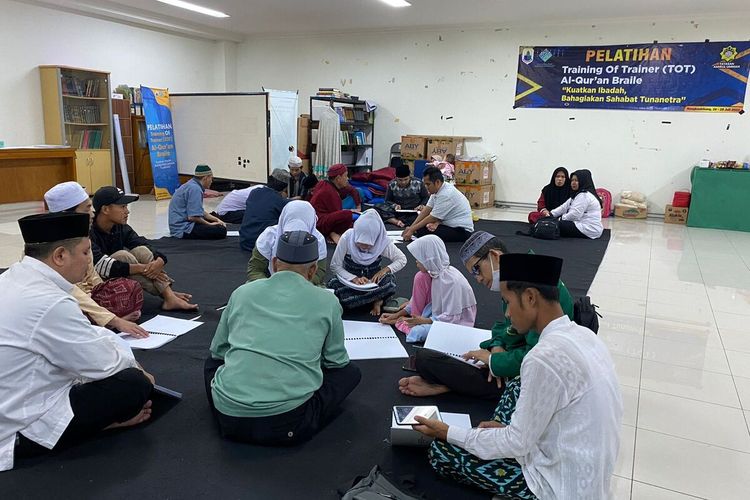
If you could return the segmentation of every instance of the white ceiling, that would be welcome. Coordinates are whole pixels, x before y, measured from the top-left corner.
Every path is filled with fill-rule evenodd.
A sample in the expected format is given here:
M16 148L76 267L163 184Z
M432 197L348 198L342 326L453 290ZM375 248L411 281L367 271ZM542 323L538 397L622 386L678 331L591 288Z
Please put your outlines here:
M232 17L225 19L217 19L170 6L153 0L106 1L88 0L19 0L28 3L53 7L69 11L208 38L240 41L250 35L336 32L464 25L488 25L495 24L499 27L521 24L546 23L625 18L713 16L735 13L750 14L750 0L556 0L409 0L413 6L399 9L390 7L378 0L188 0L201 5L225 12Z

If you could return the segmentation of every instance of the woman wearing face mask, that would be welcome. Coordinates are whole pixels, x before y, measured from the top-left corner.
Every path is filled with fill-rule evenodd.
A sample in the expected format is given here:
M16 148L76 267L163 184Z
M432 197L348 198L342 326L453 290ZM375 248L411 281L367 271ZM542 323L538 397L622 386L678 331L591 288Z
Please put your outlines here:
M476 301L473 290L463 274L451 265L444 242L435 235L426 235L410 243L407 248L416 259L419 271L415 277L412 299L402 310L392 314L383 314L380 318L380 323L395 324L398 329L407 334L406 342L422 342L426 340L431 324L435 321L458 324L473 327L476 315Z
M501 319L493 325L491 338L481 343L478 350L465 354L484 361L488 368L478 369L442 353L426 349L417 350L415 364L419 376L402 378L399 382L401 393L413 396L429 396L451 391L480 398L495 399L503 394L503 384L508 391L520 391L520 368L524 355L538 342L539 334L533 331L521 336L513 330L509 319L505 317L506 304L501 302ZM478 282L499 295L499 272L502 254L508 252L500 238L483 231L476 231L460 248L460 257L466 269ZM561 306L568 317L573 319L573 298L561 280L558 284Z
M567 169L563 167L557 167L553 173L549 184L542 189L541 194L537 202L537 211L529 213L528 217L529 223L533 224L543 217L543 210L551 211L563 204L570 198L571 194L570 181Z
M372 304L370 314L380 316L383 302L395 293L396 284L393 275L406 265L406 256L388 237L381 217L374 209L366 210L357 220L351 228L342 234L331 261L331 269L335 277L329 281L328 285L334 292L344 309L352 309ZM357 285L371 285L371 288L364 290L356 290L347 285L347 281ZM389 259L391 264L381 267L381 257Z
M560 206L550 210L544 209L542 212L544 216L560 217L560 233L562 237L571 237L595 239L599 238L603 231L601 217L602 203L598 196L589 170L582 169L571 173L571 186L572 194L570 199Z

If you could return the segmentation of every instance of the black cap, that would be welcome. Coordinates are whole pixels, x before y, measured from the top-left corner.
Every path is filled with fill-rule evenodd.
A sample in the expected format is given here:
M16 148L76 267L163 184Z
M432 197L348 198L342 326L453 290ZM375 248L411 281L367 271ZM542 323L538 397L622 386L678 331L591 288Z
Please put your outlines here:
M102 207L106 205L126 205L136 201L139 199L139 195L135 194L128 195L120 188L113 186L106 186L98 189L93 196L93 207L95 212L99 212Z
M409 166L404 164L395 167L396 178L403 178L408 177L412 174L411 173Z
M541 285L557 286L560 277L563 261L561 258L543 255L531 254L502 254L500 257L499 267L500 281L518 281Z
M318 242L316 238L306 231L289 231L284 233L277 243L276 256L281 261L291 264L302 264L315 262L319 259L318 246Z
M24 217L18 220L19 226L25 243L29 244L42 243L49 243L74 238L88 237L89 233L90 218L88 214L83 213L65 212L57 212L53 213L38 214Z

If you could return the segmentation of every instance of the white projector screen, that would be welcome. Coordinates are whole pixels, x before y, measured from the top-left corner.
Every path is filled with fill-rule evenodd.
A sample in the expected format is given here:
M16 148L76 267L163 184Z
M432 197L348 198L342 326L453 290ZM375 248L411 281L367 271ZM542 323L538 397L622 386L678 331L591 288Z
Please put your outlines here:
M170 95L171 106L178 170L180 174L192 175L197 164L209 164L216 178L250 182L266 182L269 172L270 134L268 93L241 93L219 94L203 93Z

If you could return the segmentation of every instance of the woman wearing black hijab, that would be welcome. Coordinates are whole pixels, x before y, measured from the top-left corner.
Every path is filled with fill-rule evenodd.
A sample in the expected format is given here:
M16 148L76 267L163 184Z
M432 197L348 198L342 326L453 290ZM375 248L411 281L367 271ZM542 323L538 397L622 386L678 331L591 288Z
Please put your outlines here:
M596 193L596 189L589 170L577 170L571 174L571 185L572 195L564 204L550 211L542 210L543 214L555 217L560 217L560 232L562 237L572 237L596 239L600 237L603 231L601 219L601 212L602 206L601 201Z
M549 184L542 189L541 195L537 202L537 211L529 213L528 217L529 223L534 224L540 218L544 216L542 213L543 210L551 211L564 203L571 195L570 181L567 169L563 167L557 167L553 173Z

